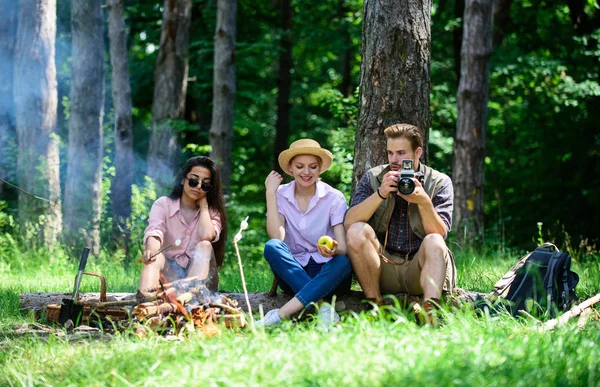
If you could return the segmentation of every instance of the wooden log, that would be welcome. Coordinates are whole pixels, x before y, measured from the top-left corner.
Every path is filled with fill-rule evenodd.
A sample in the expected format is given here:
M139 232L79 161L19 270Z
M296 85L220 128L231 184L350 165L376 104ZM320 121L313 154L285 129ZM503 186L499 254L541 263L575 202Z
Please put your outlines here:
M548 321L539 329L542 331L548 331L552 330L557 327L565 325L569 320L580 315L587 309L600 302L600 293L584 301L579 304L572 307L569 311L554 319Z
M43 309L50 304L60 304L63 298L71 298L71 293L22 293L19 297L20 308L25 311L30 310L39 310ZM249 301L252 309L257 312L260 304L265 314L269 310L283 306L291 297L279 291L274 297L269 296L268 292L249 293ZM446 297L446 303L458 307L467 303L471 303L480 298L487 298L487 294L456 288L453 292ZM342 310L349 310L357 313L366 310L370 307L369 304L364 302L364 294L359 291L350 291L349 293L337 298L337 302L342 301L345 306ZM135 300L135 293L107 293L107 298L108 302L122 302ZM240 308L247 310L245 298L243 293L230 293L222 292L221 294L237 302ZM403 294L398 294L394 296L401 302L411 303L416 302L422 303L422 297ZM95 303L99 303L99 293L80 293L80 301L84 302ZM384 304L392 304L392 299L384 299Z

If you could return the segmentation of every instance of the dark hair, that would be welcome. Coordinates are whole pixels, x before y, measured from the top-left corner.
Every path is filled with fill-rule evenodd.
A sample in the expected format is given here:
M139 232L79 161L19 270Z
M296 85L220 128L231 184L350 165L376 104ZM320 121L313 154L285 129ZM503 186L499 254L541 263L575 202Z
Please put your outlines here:
M384 133L388 139L404 138L408 139L411 144L412 150L415 151L419 147L423 147L423 139L421 131L418 127L413 125L407 124L395 124L385 129Z
M207 193L207 202L209 207L215 210L219 213L221 220L221 233L218 241L213 244L216 261L218 267L222 266L225 250L225 245L227 238L227 222L224 203L224 199L221 182L219 165L207 156L196 156L187 160L178 173L174 183L173 189L170 195L170 199L177 199L181 198L183 191L182 181L187 175L193 167L198 166L205 167L211 171L211 188Z

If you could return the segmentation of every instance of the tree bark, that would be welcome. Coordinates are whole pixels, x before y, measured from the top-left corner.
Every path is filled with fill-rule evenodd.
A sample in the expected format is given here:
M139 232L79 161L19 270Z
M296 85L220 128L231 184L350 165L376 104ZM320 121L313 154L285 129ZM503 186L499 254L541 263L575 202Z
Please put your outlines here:
M0 39L0 72L3 76L3 80L0 84L0 178L5 180L9 178L9 171L16 167L16 163L11 163L13 153L11 148L16 142L15 124L13 94L13 78L14 54L17 25L17 2L14 0L0 0ZM0 180L0 195L2 195L4 187L4 183Z
M453 177L455 197L454 202L454 226L461 244L482 243L484 230L483 219L484 162L487 125L487 111L489 87L490 60L492 53L492 16L493 0L467 0L465 9L461 67L461 76L457 98L457 125L454 144L454 156Z
M290 113L291 107L290 100L292 79L291 78L291 71L293 66L292 57L292 37L291 39L293 15L291 7L291 0L281 0L280 21L281 30L280 47L279 64L277 82L278 93L277 102L277 111L276 134L275 144L273 156L273 164L276 171L282 172L277 161L280 153L287 148L290 131Z
M154 96L152 110L152 124L150 141L147 159L149 164L147 173L155 182L159 191L165 191L172 186L175 171L177 167L180 149L178 138L172 120L183 119L185 112L185 99L188 79L189 33L191 17L191 0L165 0L162 21L160 47L155 65L154 78Z
M131 216L131 196L133 180L133 163L132 112L131 89L128 65L127 38L124 14L124 0L109 0L107 4L108 24L110 44L110 58L112 70L112 96L114 107L115 122L114 131L115 150L114 161L116 172L111 188L111 196L113 219L113 231L116 236L122 236L127 247L129 231L125 223Z
M81 246L83 241L96 256L99 252L100 234L99 229L101 206L103 152L103 138L102 127L104 96L104 49L102 0L80 0L71 2L72 48L72 79L70 95L70 110L67 178L65 186L64 210L65 218L65 239L70 246Z
M422 161L426 163L428 159L428 134L431 122L429 93L430 89L430 21L431 1L400 0L380 1L369 0L364 2L362 48L362 56L359 103L359 115L355 140L354 178L353 189L366 170L377 165L387 163L386 142L383 130L392 124L406 123L418 126L423 131L424 143Z
M210 133L211 156L221 167L222 177L224 188L228 191L232 169L232 150L234 107L236 88L235 61L236 29L237 0L218 0L217 23L215 35L213 91L213 106Z
M43 236L46 243L53 244L62 229L62 219L60 198L61 194L59 175L59 152L56 134L57 104L57 87L55 62L56 0L19 0L14 70L14 87L13 87L18 145L18 158L17 175L19 186L29 192L53 201L42 201L24 193L19 192L19 220L22 225L28 222L37 222L44 217Z

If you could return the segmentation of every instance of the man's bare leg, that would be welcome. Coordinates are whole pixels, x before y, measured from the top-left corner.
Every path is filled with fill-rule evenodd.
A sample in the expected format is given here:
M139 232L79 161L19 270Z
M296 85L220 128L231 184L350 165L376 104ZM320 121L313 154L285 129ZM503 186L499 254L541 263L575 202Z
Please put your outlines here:
M417 254L419 261L419 265L422 269L421 270L420 283L423 290L423 296L425 300L430 299L434 299L439 300L441 296L446 274L446 264L445 257L447 253L447 247L442 236L438 234L430 234L425 237Z
M362 222L354 223L348 230L347 234L348 256L352 264L353 270L366 297L375 300L376 303L380 303L382 299L379 282L381 271L381 262L378 254L379 248L379 242L372 227L366 223Z

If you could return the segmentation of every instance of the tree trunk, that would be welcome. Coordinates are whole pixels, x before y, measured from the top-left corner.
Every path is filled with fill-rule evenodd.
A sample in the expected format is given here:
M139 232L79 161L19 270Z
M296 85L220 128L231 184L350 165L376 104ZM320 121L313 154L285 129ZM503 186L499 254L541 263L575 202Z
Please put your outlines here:
M20 191L19 196L19 219L22 226L27 222L39 222L40 216L44 216L43 236L46 243L52 244L62 229L62 219L60 198L59 159L58 141L56 135L57 103L57 90L55 58L56 12L56 0L20 0L19 4L15 53L14 82L13 86L18 144L18 157L17 176L20 187L29 192L52 201L42 201Z
M496 46L500 45L503 42L506 31L506 28L510 19L510 9L512 4L512 0L494 0L493 7L493 45Z
M342 81L339 86L340 91L344 97L348 97L352 95L353 91L351 87L351 80L352 58L353 53L351 35L349 29L353 27L346 21L346 13L350 10L345 0L338 0L338 16L340 20L341 27L340 31L342 44L342 51L340 56L341 60L341 64L340 68Z
M487 122L487 110L489 87L490 59L492 52L492 14L493 0L467 0L465 9L461 67L461 76L457 98L457 125L454 144L454 156L453 177L455 197L454 202L454 224L460 243L483 242L483 206L484 164Z
M155 182L159 191L167 191L172 185L175 171L177 167L180 149L179 143L172 120L183 119L185 112L185 99L187 87L188 70L189 34L191 15L191 0L165 0L162 21L160 47L155 65L154 78L154 96L152 110L152 122L151 135L147 159L149 164L147 173Z
M236 88L235 67L236 22L237 0L218 0L217 23L215 35L213 91L213 106L210 133L211 156L221 167L223 186L228 190L232 168L232 162L231 158L232 148L234 112L234 105Z
M81 246L84 242L97 256L99 250L100 236L99 229L101 206L103 150L102 145L102 125L104 98L104 52L102 0L80 0L71 2L72 48L72 79L70 95L70 110L67 178L65 186L64 210L65 218L65 239L71 247Z
M14 0L0 0L0 37L0 72L3 76L3 80L0 84L0 179L9 180L9 171L14 170L16 166L16 163L11 162L13 153L11 149L14 143L16 146L16 136L14 124L13 79L14 55L15 43L17 27L17 2ZM4 187L4 183L0 180L0 196L2 195Z
M461 54L462 42L464 30L464 22L463 18L465 6L465 0L455 0L454 9L454 17L458 19L459 18L461 19L461 23L453 30L453 44L454 66L456 81L457 86L460 82L461 60Z
M63 299L71 297L71 293L21 293L19 297L19 306L21 310L40 310L51 304L61 304ZM250 306L254 313L258 313L261 304L265 313L271 309L283 307L292 297L281 292L272 297L266 291L256 293L249 293ZM467 290L459 288L455 288L450 295L446 296L446 302L451 305L459 307L465 304L472 303L481 298L488 298L487 294ZM345 305L345 310L360 312L368 309L372 306L365 302L363 292L357 291L351 291L344 295L337 297L337 301L343 301ZM124 305L136 305L135 293L106 293L107 301ZM238 306L247 312L247 306L244 293L233 293L221 292L221 294L238 302ZM97 304L100 298L100 293L93 293L79 293L79 301L84 303ZM394 295L399 301L406 301L408 305L412 302L424 302L422 297L399 293ZM392 302L391 298L383 299L387 305Z
M418 126L423 131L424 143L422 161L426 163L428 155L428 134L431 122L429 93L430 89L430 17L431 1L398 0L388 1L365 1L363 16L362 56L359 104L359 115L355 140L354 178L353 188L368 168L387 163L386 142L383 130L392 124L406 123Z
M290 131L290 114L291 106L290 102L291 88L291 72L293 64L292 59L292 41L291 37L293 16L291 6L291 0L281 0L280 21L281 30L280 47L279 64L277 82L278 93L277 102L277 111L276 134L275 144L273 156L274 169L281 172L278 162L278 157L281 152L287 148Z
M115 235L122 236L127 249L129 231L125 223L131 216L131 196L134 170L133 166L134 162L132 144L132 111L131 90L128 63L127 41L126 28L124 16L124 0L110 0L107 4L108 24L110 44L110 58L112 70L112 95L114 107L115 122L114 133L115 149L114 162L116 173L111 186L111 196L113 219L113 231Z

